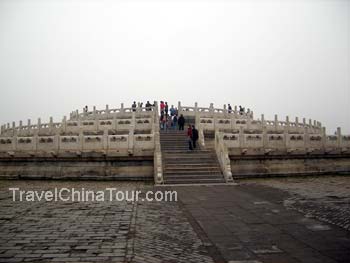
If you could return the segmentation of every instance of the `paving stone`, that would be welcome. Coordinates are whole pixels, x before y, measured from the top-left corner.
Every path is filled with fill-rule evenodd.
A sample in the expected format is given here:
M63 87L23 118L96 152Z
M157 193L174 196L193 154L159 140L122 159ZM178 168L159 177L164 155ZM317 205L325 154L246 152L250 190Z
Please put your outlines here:
M45 258L61 258L68 257L69 254L67 253L63 254L43 254L42 257Z

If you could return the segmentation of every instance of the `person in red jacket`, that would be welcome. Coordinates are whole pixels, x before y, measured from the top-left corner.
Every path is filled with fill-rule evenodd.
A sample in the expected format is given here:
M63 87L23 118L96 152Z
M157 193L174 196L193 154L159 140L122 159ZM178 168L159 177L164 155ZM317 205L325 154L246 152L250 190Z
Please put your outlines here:
M163 115L164 114L165 104L164 103L162 100L160 103L160 109L161 113L164 113L162 114L160 115Z
M187 133L189 146L189 150L193 150L192 143L192 138L193 134L192 133L192 129L191 125L188 125Z

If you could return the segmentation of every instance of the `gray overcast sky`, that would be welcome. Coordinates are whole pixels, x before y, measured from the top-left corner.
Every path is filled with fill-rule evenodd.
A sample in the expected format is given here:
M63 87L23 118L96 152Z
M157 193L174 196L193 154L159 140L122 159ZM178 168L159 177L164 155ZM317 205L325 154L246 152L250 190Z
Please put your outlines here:
M193 105L196 100L202 106L208 106L210 102L221 107L224 103L241 104L252 109L257 114L264 113L270 119L276 113L283 118L288 114L292 119L296 116L320 120L326 126L329 133L333 133L336 126L341 126L346 133L350 133L350 1L318 1L314 0L278 1L137 1L51 1L31 1L0 1L0 123L40 117L46 121L50 115L57 121L74 109L80 109L85 105L103 107L107 104L114 108L124 102L128 107L133 100L140 101L163 99L175 104L180 100L186 105Z

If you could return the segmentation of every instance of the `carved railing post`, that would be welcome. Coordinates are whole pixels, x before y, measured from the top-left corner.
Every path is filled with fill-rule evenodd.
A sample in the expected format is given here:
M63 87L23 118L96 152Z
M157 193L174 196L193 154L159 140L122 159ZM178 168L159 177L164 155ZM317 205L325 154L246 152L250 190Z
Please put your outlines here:
M196 127L198 131L199 139L198 137L199 141L199 142L202 148L203 147L204 149L205 145L205 141L204 132L202 125L200 123L200 118L198 114L198 118L196 115Z
M342 139L341 128L339 127L337 127L337 144L338 148L340 148L341 150L342 144Z
M37 131L39 134L41 127L41 118L38 118L37 125Z
M49 132L52 133L53 129L53 117L50 117L49 124Z
M264 114L261 114L261 128L262 130L265 125L266 127L266 124Z
M209 109L209 113L210 112L213 117L214 115L214 104L212 103L210 103Z
M97 116L96 117L97 113L96 110L96 106L93 106L93 119L95 120Z
M276 132L278 128L278 116L279 115L275 114L274 121L274 126Z

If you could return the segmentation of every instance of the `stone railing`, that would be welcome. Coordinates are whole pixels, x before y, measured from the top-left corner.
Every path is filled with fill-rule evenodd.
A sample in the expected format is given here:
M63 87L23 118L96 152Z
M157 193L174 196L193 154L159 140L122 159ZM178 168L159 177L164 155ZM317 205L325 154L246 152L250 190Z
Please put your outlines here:
M155 119L153 123L154 127L154 174L154 180L155 184L161 184L164 182L163 179L163 169L162 156L160 140L159 125L158 119ZM157 108L156 110L156 114L158 114Z
M82 130L85 131L93 131L114 130L129 130L132 125L136 130L151 130L155 117L153 116L154 114L147 116L137 116L137 114L133 112L130 115L123 118L104 119L100 119L82 120L83 119L75 120L68 120L67 121L65 117L62 122L54 123L51 118L49 123L42 124L39 118L37 125L31 125L29 120L28 125L24 126L21 122L17 127L14 122L11 128L8 124L6 128L3 125L2 127L0 136L28 136L36 134L44 134L48 135L60 133L76 133Z
M120 135L117 134L109 135L107 131L102 134L85 135L81 132L80 134L63 135L41 136L37 135L33 136L21 137L17 136L13 137L0 137L0 152L51 152L55 153L65 151L102 151L106 153L111 152L119 152L122 154L132 154L135 152L145 150L154 150L154 134L134 134L132 133Z
M204 131L201 125L200 124L200 118L198 114L195 119L195 127L197 128L199 137L198 139L200 146L204 148L205 146L205 140Z
M106 104L106 108L102 110L98 110L94 105L92 111L87 111L79 112L79 110L74 111L70 113L70 120L77 120L82 119L80 120L89 119L106 119L106 118L110 119L115 117L126 116L127 116L134 112L137 114L149 115L153 115L153 113L156 107L157 107L157 103L155 101L155 106L147 107L140 107L139 105L135 108L130 107L126 108L124 108L124 104L122 103L120 108L114 108L110 109L108 104L107 106Z
M290 132L299 133L304 133L306 127L310 133L319 133L323 130L320 122L318 122L309 120L309 122L307 125L305 118L304 118L302 123L299 123L297 117L295 122L290 122L288 117L285 119L288 121L279 121L276 114L275 120L271 121L269 120L265 120L262 114L262 120L244 119L236 119L234 115L230 117L219 116L209 117L199 117L199 120L196 120L197 126L204 130L216 130L223 131L240 129L241 127L247 130L261 130L266 129L271 131L282 132L286 131Z
M262 132L257 132L245 133L242 127L239 131L228 133L220 133L224 143L230 151L236 149L235 154L267 154L275 152L290 153L296 152L297 153L311 153L315 152L323 154L340 153L350 153L350 136L346 135L341 135L341 131L339 127L336 135L326 135L323 128L323 133L317 134L309 133L306 128L304 134L298 133L290 133L284 132L278 133L264 129Z
M252 111L241 113L237 110L237 106L236 106L230 111L226 108L225 104L223 108L214 108L214 106L212 102L209 107L198 107L198 102L197 104L196 102L194 106L182 106L180 101L179 103L178 101L178 115L182 114L185 116L200 117L204 117L225 116L235 116L235 118L247 119L248 118L253 118L253 113Z
M154 182L157 184L162 184L163 182L163 173L162 156L160 142L160 136L158 131L156 132L155 133L155 139L154 158Z
M215 133L215 149L221 168L222 171L226 182L233 182L230 160L227 147L223 139L223 133L219 132Z

